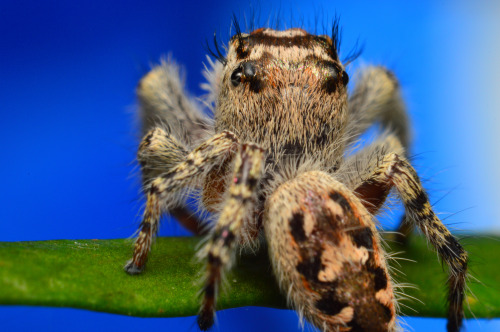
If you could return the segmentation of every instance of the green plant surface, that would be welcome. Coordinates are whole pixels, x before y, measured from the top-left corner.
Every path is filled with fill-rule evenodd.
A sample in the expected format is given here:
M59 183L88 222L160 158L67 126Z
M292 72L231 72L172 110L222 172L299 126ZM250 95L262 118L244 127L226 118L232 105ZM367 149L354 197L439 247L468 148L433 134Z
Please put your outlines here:
M141 275L129 276L123 270L123 265L131 257L132 247L130 240L67 240L28 242L0 242L0 304L70 307L144 317L173 317L194 315L198 312L200 283L203 267L194 259L198 238L157 238L146 269ZM406 251L398 255L401 259L389 261L391 265L403 273L396 273L396 281L415 285L418 289L406 288L405 292L410 297L418 298L421 302L413 300L402 301L401 309L404 315L415 316L444 317L446 305L446 272L438 261L435 254L420 236L412 236L407 247L392 245L390 252ZM218 309L246 306L260 306L284 308L286 301L279 293L265 250L258 254L246 254L241 257L232 272L228 274L218 304ZM475 317L482 318L500 317L500 237L489 237L474 236L465 241L471 257L471 274L477 281L471 279L469 286L474 296L468 295L470 308ZM472 317L470 311L466 308L466 316Z

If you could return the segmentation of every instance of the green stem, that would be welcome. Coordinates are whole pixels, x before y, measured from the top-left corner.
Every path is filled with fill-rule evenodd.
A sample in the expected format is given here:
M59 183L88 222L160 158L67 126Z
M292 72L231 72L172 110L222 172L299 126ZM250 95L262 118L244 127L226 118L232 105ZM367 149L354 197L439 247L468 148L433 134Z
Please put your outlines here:
M68 240L29 242L0 242L0 304L70 307L144 317L171 317L195 315L198 311L200 282L202 267L194 258L198 238L158 238L154 247L146 269L140 276L129 276L121 269L132 253L131 241L125 240ZM416 285L417 289L405 288L406 295L419 299L422 303L412 300L403 301L402 313L411 316L445 317L445 291L446 272L437 261L436 256L421 237L413 236L406 249L392 244L391 252L407 251L399 256L406 260L391 260L391 265L406 274L394 276L400 282ZM247 306L260 306L284 308L286 301L280 294L264 251L256 255L248 254L241 258L233 272L229 273L218 304L219 309ZM477 318L491 318L500 316L500 267L499 262L500 237L485 237L475 236L465 241L471 256L471 273L479 282L471 280L468 285L476 297L468 296L470 308ZM471 317L471 313L466 309L466 316ZM414 263L406 259L418 261Z

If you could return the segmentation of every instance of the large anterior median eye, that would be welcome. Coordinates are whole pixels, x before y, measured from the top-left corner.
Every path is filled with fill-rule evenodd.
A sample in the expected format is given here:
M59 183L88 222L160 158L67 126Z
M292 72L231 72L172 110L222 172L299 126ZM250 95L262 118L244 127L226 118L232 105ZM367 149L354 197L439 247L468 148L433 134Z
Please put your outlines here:
M241 83L241 79L243 71L243 69L240 65L231 75L231 82L235 87L237 86Z
M242 65L243 69L243 73L245 77L245 78L249 79L254 77L256 73L256 69L254 65L252 63L248 62L243 64Z
M236 69L235 69L231 75L231 80L232 84L236 87L237 86L241 83L242 79L251 81L250 80L255 77L256 73L256 69L255 65L249 62L245 62L247 63L243 63Z

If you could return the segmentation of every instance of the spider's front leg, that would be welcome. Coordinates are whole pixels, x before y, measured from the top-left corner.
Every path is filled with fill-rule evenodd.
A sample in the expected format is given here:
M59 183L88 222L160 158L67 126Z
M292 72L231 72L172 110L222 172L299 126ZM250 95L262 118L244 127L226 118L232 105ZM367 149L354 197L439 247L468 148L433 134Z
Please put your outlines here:
M162 213L168 210L170 206L175 202L176 195L179 190L197 183L203 176L217 165L221 164L233 150L237 143L237 139L235 135L230 132L225 131L212 137L188 154L180 162L180 156L178 163L167 171L158 175L150 181L146 189L147 197L147 201L141 226L141 230L135 243L133 258L125 266L125 271L130 274L138 274L144 269L148 254L150 250L153 238L156 233L158 227L158 223ZM153 144L159 144L160 143L151 139L155 136L147 135L141 145L142 151ZM175 145L173 141L169 141L167 145L171 148ZM165 152L174 153L167 148Z
M181 162L196 145L190 145L205 138L212 129L210 122L184 88L184 84L179 66L169 58L163 60L141 79L137 87L137 95L139 103L139 115L141 119L142 133L144 137L138 152L138 156L141 166L144 188L153 179L160 174L168 171L179 162ZM168 213L175 217L183 226L195 234L200 234L200 221L186 205L180 204L169 209Z
M143 187L148 188L150 182L162 174L168 172L176 165L185 160L189 153L188 150L189 148L170 132L169 128L155 127L145 135L139 146L137 157L141 167ZM182 204L178 204L169 208L168 213L175 217L183 226L194 234L201 234L200 228L201 222L187 207Z
M243 144L236 157L232 181L227 194L221 214L213 232L203 252L207 255L207 265L202 303L198 319L198 324L201 330L207 330L213 325L216 305L216 299L221 279L222 272L230 268L232 263L236 244L240 241L243 231L250 226L245 224L253 221L257 198L257 190L263 171L265 162L263 149L253 144Z
M433 211L427 195L420 182L418 175L410 164L394 153L390 153L379 159L378 167L373 171L372 175L357 188L356 192L363 197L370 197L375 192L389 191L392 186L396 188L404 204L406 211L406 222L414 222L420 229L449 267L448 292L448 322L447 327L448 331L458 331L461 327L464 314L463 305L466 283L468 256L466 252L457 240L443 224Z
M387 151L396 152L401 156L407 157L411 135L409 127L408 115L401 97L401 88L398 81L393 73L386 68L378 67L368 67L362 70L357 76L357 83L352 93L349 98L349 116L346 131L347 144L353 146L364 132L374 124L378 123L381 127L382 132L391 132L390 136L383 139L377 144L372 145L371 149L364 149L364 158L377 149L384 149L396 143L395 149ZM401 235L397 239L403 243L410 231L406 225L404 216L398 229ZM385 197L371 195L373 198L381 203L385 200ZM378 209L377 205L372 208ZM357 157L363 157L362 154ZM369 161L367 158L364 162Z

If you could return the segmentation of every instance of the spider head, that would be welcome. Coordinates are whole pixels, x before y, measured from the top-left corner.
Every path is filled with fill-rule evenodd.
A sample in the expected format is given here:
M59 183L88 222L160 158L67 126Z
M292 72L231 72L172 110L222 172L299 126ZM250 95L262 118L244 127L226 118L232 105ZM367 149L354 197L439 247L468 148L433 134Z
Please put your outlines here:
M281 31L261 28L248 34L237 34L231 38L226 66L226 71L230 76L230 82L235 88L241 86L240 90L248 87L250 91L257 93L267 89L269 93L277 89L281 90L289 86L302 86L302 88L317 92L323 91L330 94L340 90L347 85L349 78L338 58L336 43L329 37L325 35L319 36L309 34L302 29L297 28Z
M327 36L312 35L301 29L296 28L283 31L261 28L248 34L238 33L230 40L219 91L216 112L216 129L231 129L244 138L248 133L248 138L267 147L280 144L293 143L302 151L325 146L334 141L343 129L346 118L347 90L348 76L337 55L337 43Z

